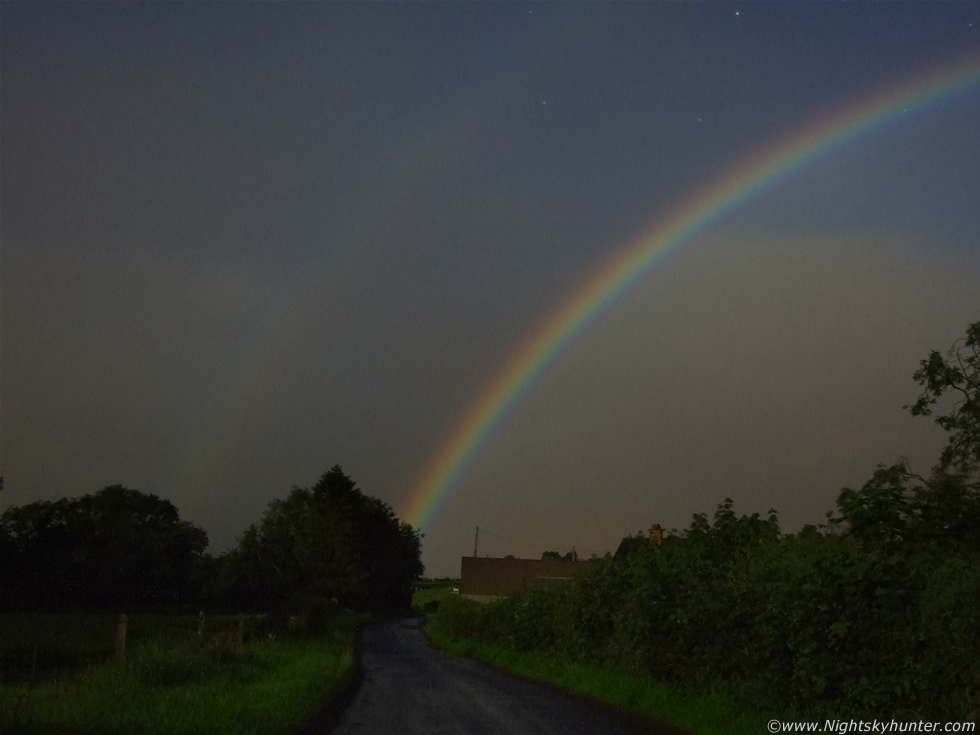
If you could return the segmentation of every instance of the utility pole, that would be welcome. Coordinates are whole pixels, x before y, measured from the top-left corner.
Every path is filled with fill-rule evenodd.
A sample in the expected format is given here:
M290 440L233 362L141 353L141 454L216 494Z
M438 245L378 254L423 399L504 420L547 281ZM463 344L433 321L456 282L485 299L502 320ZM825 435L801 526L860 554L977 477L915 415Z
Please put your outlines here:
M479 527L477 525L476 530L473 557L476 558L478 554Z

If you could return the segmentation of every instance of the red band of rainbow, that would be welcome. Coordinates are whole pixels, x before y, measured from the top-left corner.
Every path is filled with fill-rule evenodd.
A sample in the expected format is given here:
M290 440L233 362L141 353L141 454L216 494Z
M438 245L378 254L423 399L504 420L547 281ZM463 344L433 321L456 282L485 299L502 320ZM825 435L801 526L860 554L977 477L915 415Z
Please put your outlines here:
M915 108L920 108L969 89L980 82L980 57L972 55L884 89L865 101L835 110L832 114L748 158L726 174L717 178L691 199L681 204L668 219L658 222L624 247L527 337L507 363L462 417L412 490L401 517L418 528L425 529L487 439L540 376L556 361L565 347L621 295L650 274L669 253L694 240L746 202L827 153Z

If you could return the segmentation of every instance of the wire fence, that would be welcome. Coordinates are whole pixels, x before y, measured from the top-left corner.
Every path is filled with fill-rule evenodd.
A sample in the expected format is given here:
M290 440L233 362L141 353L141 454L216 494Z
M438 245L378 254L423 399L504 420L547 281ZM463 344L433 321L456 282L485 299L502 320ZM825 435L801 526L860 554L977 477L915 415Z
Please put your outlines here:
M57 672L113 660L123 662L134 647L153 642L176 646L219 644L240 649L249 640L253 639L263 615L210 615L203 611L196 615L173 615L86 613L0 613L0 684L35 680Z

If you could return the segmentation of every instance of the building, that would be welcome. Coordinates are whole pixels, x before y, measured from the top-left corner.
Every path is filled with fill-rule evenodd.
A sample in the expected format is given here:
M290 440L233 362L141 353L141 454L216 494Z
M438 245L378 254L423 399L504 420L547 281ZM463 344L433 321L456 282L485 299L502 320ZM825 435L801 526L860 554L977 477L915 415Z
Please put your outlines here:
M488 602L498 597L508 595L528 587L567 582L585 574L590 565L590 561L546 560L524 559L513 558L461 557L461 580L460 593L463 597L481 602Z

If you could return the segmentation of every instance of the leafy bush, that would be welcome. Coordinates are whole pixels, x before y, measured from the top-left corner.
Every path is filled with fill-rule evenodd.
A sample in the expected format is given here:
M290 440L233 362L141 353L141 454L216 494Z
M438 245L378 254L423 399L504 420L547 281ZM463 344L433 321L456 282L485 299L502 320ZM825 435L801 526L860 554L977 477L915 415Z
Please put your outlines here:
M439 626L453 637L477 639L518 652L539 652L560 663L594 665L703 689L725 689L768 711L841 712L873 715L975 717L980 670L975 654L980 621L980 560L977 555L911 556L874 554L853 538L825 530L778 537L772 522L752 517L732 518L730 501L724 502L709 527L698 518L686 532L620 560L598 560L586 576L566 585L532 588L486 605L459 599L446 600L439 611Z
M924 390L910 412L928 416L947 392L957 399L935 421L949 432L949 441L929 479L914 474L904 460L878 468L860 490L843 489L825 527L808 526L796 535L782 535L774 510L767 517L736 515L730 498L719 504L712 518L696 513L689 528L656 545L631 539L623 558L595 561L586 576L565 585L529 589L482 607L461 601L442 605L439 628L451 636L476 639L515 651L542 653L555 662L597 665L696 688L725 690L764 710L901 719L980 718L980 533L980 361L980 321L945 356L933 351L914 376Z

